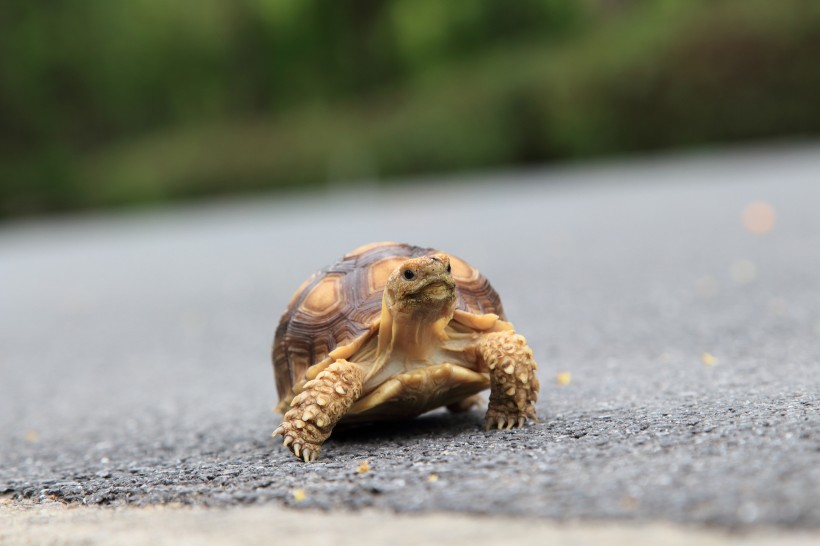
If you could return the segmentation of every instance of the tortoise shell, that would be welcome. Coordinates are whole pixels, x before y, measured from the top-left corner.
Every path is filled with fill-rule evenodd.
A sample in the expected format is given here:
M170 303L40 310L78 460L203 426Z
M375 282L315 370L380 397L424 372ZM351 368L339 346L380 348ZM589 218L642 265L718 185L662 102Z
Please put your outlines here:
M281 318L275 334L273 349L273 364L277 388L280 400L288 400L292 395L294 386L304 379L308 368L322 361L334 349L354 342L377 331L381 314L382 294L389 275L407 259L442 253L438 250L399 243L384 242L366 245L349 253L333 265L315 273L298 288ZM500 298L489 282L478 270L459 258L449 254L457 293L456 309L475 314L495 314L505 319Z

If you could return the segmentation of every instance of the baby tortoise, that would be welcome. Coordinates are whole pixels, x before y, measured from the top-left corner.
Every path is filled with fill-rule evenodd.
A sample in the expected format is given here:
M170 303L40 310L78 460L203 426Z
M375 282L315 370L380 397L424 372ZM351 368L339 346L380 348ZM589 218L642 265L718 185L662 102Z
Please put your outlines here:
M486 429L519 427L536 416L535 407L539 385L532 351L505 318L500 298L484 276L464 261L428 248L388 242L366 245L344 256L341 261L309 277L295 293L278 325L273 346L273 364L279 399L277 410L285 415L282 423L272 435L282 434L285 446L306 462L315 460L337 422L359 422L414 417L442 405L455 412L467 410L479 402L476 393L490 387L490 398L485 420Z

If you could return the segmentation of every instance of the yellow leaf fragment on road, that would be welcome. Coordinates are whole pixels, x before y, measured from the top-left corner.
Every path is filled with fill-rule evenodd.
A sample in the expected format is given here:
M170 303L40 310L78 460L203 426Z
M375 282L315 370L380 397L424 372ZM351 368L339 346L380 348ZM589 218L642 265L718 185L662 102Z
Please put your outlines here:
M562 386L566 386L570 384L572 377L571 373L567 371L563 371L556 374L555 379L556 383Z
M439 478L438 474L434 473L432 473L428 475L427 480L429 482L436 482L440 479Z
M366 459L359 464L357 468L357 473L362 474L366 473L370 471L369 463Z
M294 489L291 493L293 498L296 503L301 502L305 500L307 496L307 495L304 489Z
M622 508L628 511L635 511L639 506L639 500L633 496L627 495L620 498L620 504Z
M713 366L717 364L718 363L718 359L710 353L706 352L702 354L702 360L703 364L709 366Z

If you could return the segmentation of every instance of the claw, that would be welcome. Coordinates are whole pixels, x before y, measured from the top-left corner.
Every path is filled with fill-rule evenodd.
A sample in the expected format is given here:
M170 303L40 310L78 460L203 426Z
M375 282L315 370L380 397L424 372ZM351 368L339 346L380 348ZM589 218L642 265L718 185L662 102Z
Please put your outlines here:
M497 415L485 418L485 430L488 431L492 428L496 428L498 430L510 430L514 428L522 428L527 422L529 418L525 415L511 415L507 416L503 415ZM537 423L537 418L533 417L531 418Z
M274 437L278 435L284 435L285 431L285 429L283 426L279 426L272 434L272 437Z
M306 448L302 451L302 458L304 462L311 462L312 452L310 449Z
M283 443L286 447L291 445L294 441L294 438L291 436L285 436Z
M293 444L293 453L298 457L300 457L301 453L302 445L300 442L297 442Z

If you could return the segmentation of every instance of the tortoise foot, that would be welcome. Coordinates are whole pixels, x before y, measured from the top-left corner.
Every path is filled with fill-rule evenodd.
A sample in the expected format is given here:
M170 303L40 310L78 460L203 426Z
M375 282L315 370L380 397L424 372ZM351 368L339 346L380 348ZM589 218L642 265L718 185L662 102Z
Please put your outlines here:
M317 459L321 451L321 444L303 437L300 433L300 429L294 427L293 423L288 422L284 422L274 431L273 436L281 434L284 438L283 445L287 447L292 453L305 462L311 462Z
M540 386L536 373L537 366L524 337L511 331L489 333L483 340L480 348L490 375L491 388L490 399L485 419L485 428L509 429L522 426L530 420L536 420L535 404Z
M290 409L285 413L282 424L274 431L273 436L281 434L284 438L283 443L288 449L305 462L310 462L317 459L321 450L321 446L330 435L335 424L345 415L352 404L360 396L362 388L363 370L354 364L343 360L338 360L304 385L304 390L293 398Z
M495 429L502 430L509 430L513 428L518 428L523 427L526 422L530 419L535 420L535 416L530 414L523 413L515 410L509 411L505 408L501 409L488 409L485 418L485 430Z

